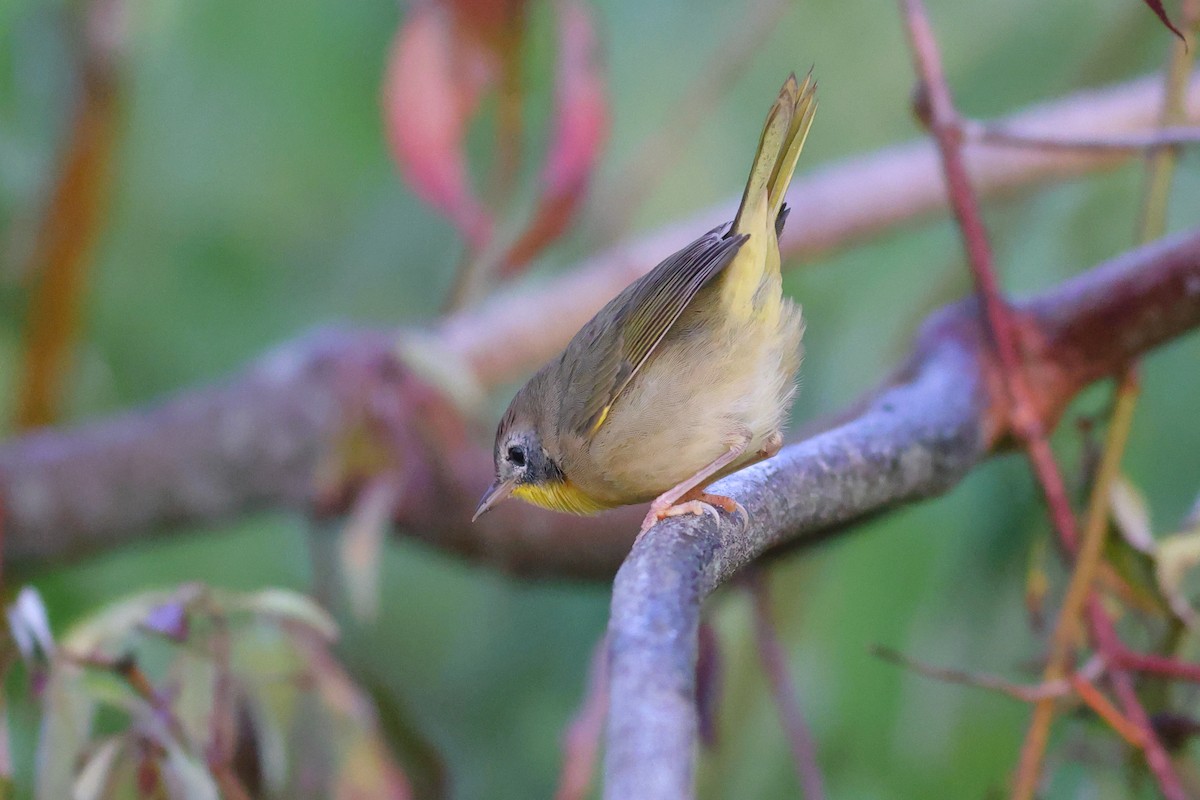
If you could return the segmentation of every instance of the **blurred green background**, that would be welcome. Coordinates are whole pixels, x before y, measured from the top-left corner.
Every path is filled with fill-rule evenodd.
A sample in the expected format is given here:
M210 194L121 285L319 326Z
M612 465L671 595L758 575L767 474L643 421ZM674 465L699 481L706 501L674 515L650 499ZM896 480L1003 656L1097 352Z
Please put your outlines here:
M121 70L122 105L114 194L89 281L83 341L69 402L71 420L91 419L218 378L275 344L328 321L408 325L430 317L447 289L460 249L453 230L406 189L386 150L380 114L380 80L390 38L404 12L395 2L312 0L132 0L128 53ZM1004 786L1027 721L1027 710L1005 698L908 675L867 653L878 642L944 665L1024 676L1039 650L1023 614L1023 585L1030 544L1048 528L1024 463L1011 457L985 465L948 497L896 513L778 566L771 579L794 673L816 735L832 798L985 797ZM556 781L561 729L578 702L591 648L606 622L608 586L516 582L401 540L387 547L381 618L367 627L346 618L343 656L356 674L443 756L456 798L548 798ZM787 71L817 66L823 103L800 170L918 135L908 109L913 73L894 4L844 0L808 0L794 5L699 131L683 132L683 157L635 217L638 230L667 222L739 192L764 109ZM1160 67L1169 36L1139 0L1070 3L929 1L956 96L967 114L988 116L1085 86L1125 79ZM791 271L786 288L804 304L809 323L798 421L834 411L875 382L904 351L923 313L968 290L954 227L938 221ZM17 275L22 243L45 195L75 93L61 24L76 7L61 0L5 0L0 12L0 419L10 419L25 295ZM296 515L266 514L229 527L188 531L69 565L48 565L24 576L42 590L57 627L133 589L198 579L229 587L310 586L309 525ZM746 11L717 0L602 0L596 4L608 67L615 125L598 181L602 192ZM1037 291L1131 246L1141 175L1136 165L987 207L1005 286L1018 295ZM703 797L774 798L797 794L792 762L754 658L747 597L729 590L711 602L728 668L718 749L702 756ZM1126 467L1147 495L1159 533L1172 530L1200 490L1200 338L1193 335L1150 358ZM1086 739L1096 764L1063 763L1068 750L1056 749L1052 797L1127 797L1111 736ZM1195 224L1200 206L1200 167L1193 153L1181 161L1172 206L1172 229ZM552 57L531 55L532 120L545 120ZM582 253L583 235L573 235L547 252L531 279L570 266ZM1068 467L1079 448L1070 424L1058 439ZM1087 723L1059 725L1056 742L1077 741ZM1106 396L1094 391L1078 403L1080 413L1103 410Z

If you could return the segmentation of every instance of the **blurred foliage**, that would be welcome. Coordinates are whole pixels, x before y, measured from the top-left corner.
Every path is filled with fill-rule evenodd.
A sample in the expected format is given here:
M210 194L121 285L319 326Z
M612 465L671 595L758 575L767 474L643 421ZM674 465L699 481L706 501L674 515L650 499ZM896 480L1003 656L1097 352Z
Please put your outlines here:
M219 376L279 341L331 320L394 324L427 320L443 300L463 250L453 229L407 190L389 156L379 99L389 45L402 13L394 2L130 0L128 49L121 67L122 112L108 225L97 247L69 410L75 420L110 413ZM773 573L773 594L832 795L839 798L981 797L1003 785L1016 757L1028 711L1010 700L908 674L867 654L879 642L930 662L1021 676L1039 650L1024 617L1022 594L1031 541L1048 529L1025 465L1011 457L987 464L948 497L889 515L832 544L788 560ZM401 541L385 547L379 615L370 625L343 621L338 654L360 685L369 686L401 763L436 786L442 769L455 798L548 797L556 780L560 731L578 702L592 647L606 620L606 586L519 583ZM634 217L638 229L662 223L739 191L766 103L787 71L817 65L823 102L801 169L918 135L909 113L910 61L893 6L857 0L807 0L796 4L700 130L679 132L683 158ZM1141 3L1125 0L1067 3L929 2L956 96L965 112L981 116L1159 68L1171 37ZM808 314L807 355L797 419L835 411L891 367L925 312L967 289L956 231L944 220L792 270L786 284ZM9 420L25 298L19 271L76 95L63 28L78 4L64 0L9 0L0 9L0 419ZM310 588L309 523L290 515L268 514L217 529L197 530L24 576L40 589L54 621L81 618L131 592L198 581L233 591ZM594 3L613 104L611 138L597 178L601 190L666 115L667 99L685 91L741 11L717 0L604 0ZM1018 295L1038 291L1130 246L1141 177L1134 163L1121 170L989 206L987 213L1006 287ZM728 591L711 603L726 662L718 746L701 760L703 797L794 797L793 768L753 653L747 598ZM1200 341L1194 335L1149 358L1126 467L1159 531L1176 530L1200 488L1200 429L1195 423ZM1095 725L1079 718L1057 728L1052 797L1127 797L1125 765L1108 736L1084 737ZM1195 224L1200 201L1200 166L1192 152L1182 158L1169 220L1173 229ZM530 52L529 125L547 130L554 58ZM17 701L9 710L17 763L31 764L37 721L34 709ZM578 259L594 209L584 209L579 229L541 258L536 272L558 271ZM1082 443L1068 423L1055 440L1067 466L1078 463ZM1077 402L1076 413L1099 413L1107 398L1094 390ZM469 138L473 158L483 159L492 140L486 133ZM534 3L532 26L548 27L545 5ZM1178 688L1180 705L1194 707L1196 695Z
M371 798L406 800L412 796L405 776L392 761L381 738L373 705L329 655L328 646L338 634L333 620L302 594L280 590L234 593L190 583L176 589L136 593L90 615L54 642L38 593L25 589L9 612L10 624L25 657L42 714L36 757L36 796L48 800L121 800L125 798L186 798L194 800L250 798Z

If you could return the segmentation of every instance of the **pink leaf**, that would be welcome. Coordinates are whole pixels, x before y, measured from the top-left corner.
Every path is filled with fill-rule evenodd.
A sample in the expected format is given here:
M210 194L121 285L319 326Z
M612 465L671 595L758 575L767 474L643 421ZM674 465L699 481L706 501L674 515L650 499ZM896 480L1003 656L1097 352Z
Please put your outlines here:
M547 186L547 194L562 195L575 191L581 183L586 183L607 137L609 122L604 76L592 19L586 5L581 2L567 2L561 6L559 24L559 59L557 79L557 124L552 146L546 162L543 179Z
M512 276L565 231L574 218L584 198L609 130L609 114L604 74L592 19L586 5L578 0L568 0L560 6L558 26L558 60L556 90L555 129L540 179L542 187L538 204L532 219L510 249L499 270L502 276Z
M477 109L482 91L495 79L495 60L472 38L460 36L449 13L435 3L416 6L398 32L391 51L384 84L383 103L389 141L394 157L417 195L451 220L473 249L481 247L490 236L492 221L471 184L464 142L469 123Z

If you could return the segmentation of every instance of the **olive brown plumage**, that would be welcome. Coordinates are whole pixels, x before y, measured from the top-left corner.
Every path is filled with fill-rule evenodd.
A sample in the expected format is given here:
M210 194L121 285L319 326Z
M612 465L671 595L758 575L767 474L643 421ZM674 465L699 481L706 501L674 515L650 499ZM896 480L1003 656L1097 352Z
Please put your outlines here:
M734 500L703 492L712 481L777 452L795 389L803 330L800 308L782 295L778 238L788 213L783 199L817 107L811 74L801 85L790 75L768 115L739 209L733 221L707 232L622 291L576 334L562 354L540 369L516 395L498 427L495 446L496 481L480 501L476 517L510 495L556 510L582 514L653 499L642 532L664 517L682 513L716 513L712 506L745 515Z

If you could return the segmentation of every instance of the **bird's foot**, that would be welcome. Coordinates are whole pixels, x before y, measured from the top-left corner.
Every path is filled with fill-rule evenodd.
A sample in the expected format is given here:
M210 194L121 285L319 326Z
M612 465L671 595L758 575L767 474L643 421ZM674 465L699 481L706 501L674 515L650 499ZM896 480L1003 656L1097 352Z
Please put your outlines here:
M730 497L706 493L702 493L698 499L701 503L706 504L710 507L717 506L727 513L736 517L739 522L739 529L744 530L749 522L749 514L742 504Z
M709 515L719 526L720 517L716 509L720 508L729 514L736 516L743 530L748 523L750 517L743 505L729 497L701 492L687 494L680 502L673 504L656 501L652 503L649 511L643 521L636 541L640 539L647 531L660 521L672 517L690 514L698 516Z

